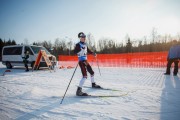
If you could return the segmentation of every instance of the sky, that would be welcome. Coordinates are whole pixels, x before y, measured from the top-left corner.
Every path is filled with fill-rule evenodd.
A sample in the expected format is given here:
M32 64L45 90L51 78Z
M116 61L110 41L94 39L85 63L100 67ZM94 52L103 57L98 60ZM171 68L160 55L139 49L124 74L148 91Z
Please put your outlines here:
M180 33L180 0L0 0L0 38L8 40L9 38L15 40L18 44L23 43L25 39L30 43L47 40L48 41L54 42L56 38L66 38L71 39L74 41L78 40L77 34L80 32L87 34L91 33L94 37L96 41L102 38L109 38L114 39L117 41L123 41L128 34L130 38L141 38L145 36L149 37L151 33L153 28L156 28L158 34L167 34L176 35Z

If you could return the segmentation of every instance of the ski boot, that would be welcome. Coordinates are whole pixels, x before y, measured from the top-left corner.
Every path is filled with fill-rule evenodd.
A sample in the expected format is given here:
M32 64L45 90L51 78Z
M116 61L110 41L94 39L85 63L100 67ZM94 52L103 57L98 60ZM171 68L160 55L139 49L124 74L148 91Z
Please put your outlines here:
M97 83L92 83L92 88L101 88L101 86L97 85L95 84Z
M82 93L82 88L80 87L78 87L76 92L76 96L88 96L88 94L83 92Z

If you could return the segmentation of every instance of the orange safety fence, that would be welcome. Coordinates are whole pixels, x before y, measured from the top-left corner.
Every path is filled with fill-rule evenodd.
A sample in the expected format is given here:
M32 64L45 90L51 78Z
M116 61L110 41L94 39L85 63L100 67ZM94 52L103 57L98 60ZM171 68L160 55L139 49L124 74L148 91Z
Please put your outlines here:
M98 62L100 67L166 67L167 63L167 57L168 53L167 51L165 52L146 52L132 53L114 54L98 54L97 57ZM78 58L79 57L75 56L59 55L59 65L64 66L75 66L78 60ZM97 66L97 62L93 55L88 55L88 59L89 63L93 66Z

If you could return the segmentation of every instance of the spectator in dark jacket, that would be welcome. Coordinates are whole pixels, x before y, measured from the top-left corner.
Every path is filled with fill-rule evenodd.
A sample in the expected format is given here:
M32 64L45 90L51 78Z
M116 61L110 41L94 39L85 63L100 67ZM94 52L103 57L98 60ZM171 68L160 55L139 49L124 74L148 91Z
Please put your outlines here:
M177 41L175 39L173 42L173 46L170 48L167 59L168 63L167 62L167 67L165 75L170 75L170 69L173 62L174 64L174 71L173 72L174 76L176 76L178 72L178 66L179 60L177 59L180 59L180 45L177 45Z
M23 62L26 69L25 71L28 72L29 71L28 66L28 64L29 60L28 62L29 55L29 51L25 51L24 53L24 57L21 58L23 58Z
M178 53L177 53L179 61L180 59L180 45L177 46Z

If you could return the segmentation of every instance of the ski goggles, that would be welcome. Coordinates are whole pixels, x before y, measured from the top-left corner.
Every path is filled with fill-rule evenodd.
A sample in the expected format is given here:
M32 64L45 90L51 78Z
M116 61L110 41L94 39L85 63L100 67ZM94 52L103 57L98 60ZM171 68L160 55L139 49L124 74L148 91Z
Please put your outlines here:
M82 36L81 38L86 38L86 36Z
M80 35L81 38L86 38L86 35Z

